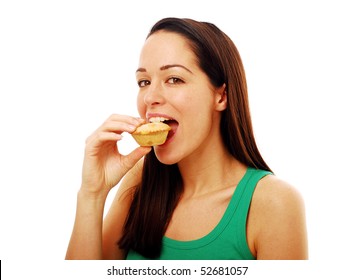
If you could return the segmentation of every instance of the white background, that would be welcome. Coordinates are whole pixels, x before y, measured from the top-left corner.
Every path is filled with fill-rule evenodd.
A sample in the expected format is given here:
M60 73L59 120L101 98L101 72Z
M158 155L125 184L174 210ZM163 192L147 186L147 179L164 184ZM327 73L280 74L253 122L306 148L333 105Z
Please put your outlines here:
M150 27L159 19L167 16L186 17L214 23L233 39L242 57L247 75L251 110L255 132L259 147L265 159L278 176L294 185L303 195L306 205L310 255L311 263L322 264L351 259L353 230L352 225L352 138L353 54L352 32L353 20L349 1L172 1L66 1L0 1L0 219L0 257L6 274L6 266L13 268L16 262L45 270L45 264L62 264L74 220L76 196L80 183L82 157L86 137L112 113L137 115L135 104L137 89L134 75L140 50ZM124 152L130 150L136 145L127 134L121 144ZM20 269L16 273L28 273Z

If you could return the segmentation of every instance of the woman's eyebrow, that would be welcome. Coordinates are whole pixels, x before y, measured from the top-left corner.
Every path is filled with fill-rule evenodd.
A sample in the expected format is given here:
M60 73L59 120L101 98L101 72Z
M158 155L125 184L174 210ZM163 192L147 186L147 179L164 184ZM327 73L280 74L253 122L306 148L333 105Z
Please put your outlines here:
M139 68L136 70L136 74L138 72L146 72L148 71L144 68Z
M161 71L176 67L179 67L184 69L190 73L193 74L191 70L190 70L186 67L180 64L172 64L168 65L165 65L161 67L160 66L160 70L163 70Z
M168 65L164 65L160 67L160 69L161 71L171 69L169 68L179 67L184 69L190 73L193 74L191 70L190 70L186 67L180 64L170 64ZM136 74L138 72L146 72L148 71L144 68L141 68L141 67L136 70Z

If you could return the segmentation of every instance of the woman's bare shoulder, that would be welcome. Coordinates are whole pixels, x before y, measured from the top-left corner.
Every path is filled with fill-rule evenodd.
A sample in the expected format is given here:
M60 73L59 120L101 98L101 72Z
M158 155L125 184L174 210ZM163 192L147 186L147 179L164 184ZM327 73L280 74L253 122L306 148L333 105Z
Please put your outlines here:
M296 188L287 182L273 175L268 175L259 181L254 194L251 207L251 215L253 223L254 243L254 247L256 250L258 259L307 259L307 253L306 226L304 201L302 196Z
M287 182L281 179L274 175L268 175L259 181L254 194L254 200L259 204L268 208L270 207L274 209L271 210L285 210L283 208L288 209L288 206L294 203L294 204L303 205L303 199L299 191L294 186Z

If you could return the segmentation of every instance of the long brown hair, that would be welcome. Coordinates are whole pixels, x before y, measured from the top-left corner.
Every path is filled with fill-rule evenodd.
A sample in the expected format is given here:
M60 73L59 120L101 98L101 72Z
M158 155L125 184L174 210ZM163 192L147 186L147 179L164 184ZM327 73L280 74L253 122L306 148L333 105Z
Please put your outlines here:
M189 19L171 18L166 18L157 22L152 28L147 38L154 33L160 30L177 33L187 39L196 57L200 67L207 75L213 86L220 87L225 83L228 105L222 113L220 128L223 141L230 154L239 161L250 167L271 171L263 159L257 147L254 136L252 126L248 101L247 85L243 65L237 48L229 37L213 24ZM162 240L174 210L183 190L182 179L177 164L165 165L159 162L152 150L145 158L141 185L137 187L125 224L123 236L119 242L120 249L133 250L148 258L155 258L159 256L162 244Z

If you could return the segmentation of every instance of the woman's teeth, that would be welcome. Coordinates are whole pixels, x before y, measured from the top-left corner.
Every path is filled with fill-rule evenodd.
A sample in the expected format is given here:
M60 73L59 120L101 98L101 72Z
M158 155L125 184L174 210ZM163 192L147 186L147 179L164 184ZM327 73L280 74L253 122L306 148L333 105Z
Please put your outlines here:
M153 123L164 122L170 120L170 119L162 117L153 117L149 119L149 122Z

